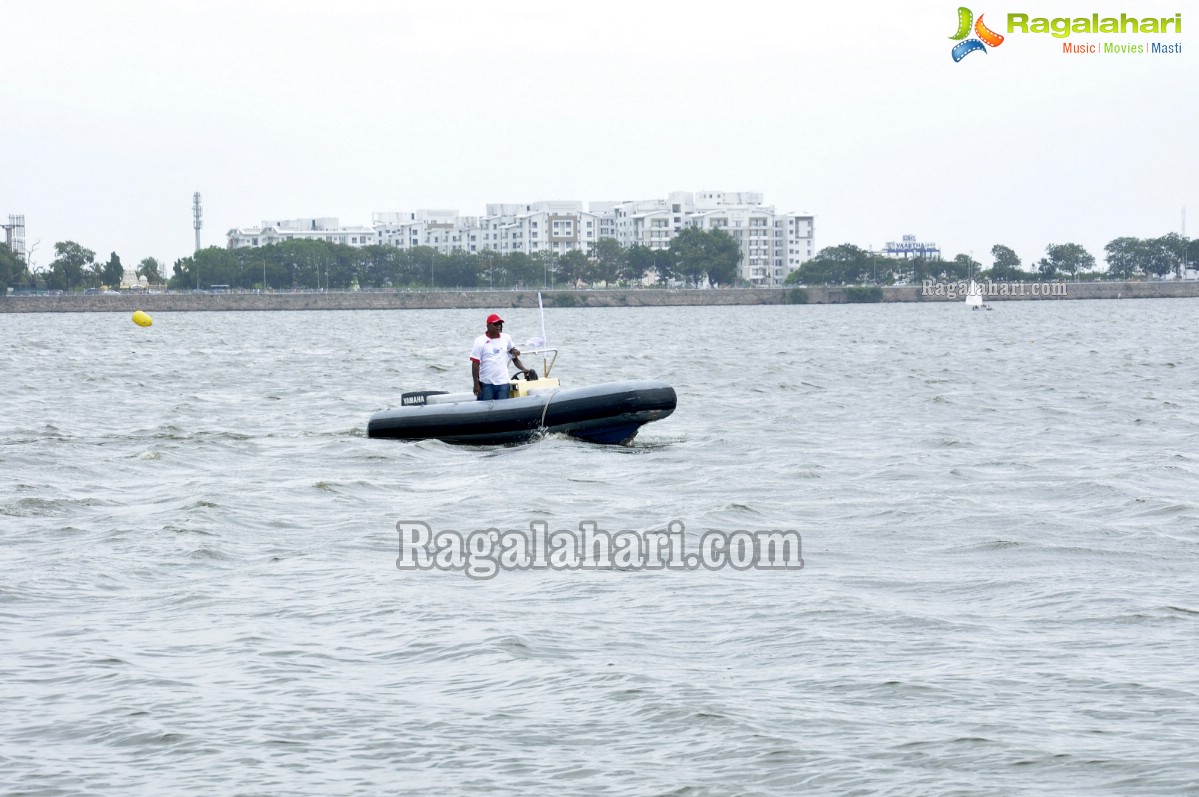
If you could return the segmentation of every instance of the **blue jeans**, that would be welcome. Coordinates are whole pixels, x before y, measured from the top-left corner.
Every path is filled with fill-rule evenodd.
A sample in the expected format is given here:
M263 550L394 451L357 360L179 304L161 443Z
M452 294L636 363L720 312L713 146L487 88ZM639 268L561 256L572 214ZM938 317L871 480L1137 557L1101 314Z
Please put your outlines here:
M505 399L509 398L510 386L508 383L496 385L485 383L480 383L480 391L478 397L479 401Z

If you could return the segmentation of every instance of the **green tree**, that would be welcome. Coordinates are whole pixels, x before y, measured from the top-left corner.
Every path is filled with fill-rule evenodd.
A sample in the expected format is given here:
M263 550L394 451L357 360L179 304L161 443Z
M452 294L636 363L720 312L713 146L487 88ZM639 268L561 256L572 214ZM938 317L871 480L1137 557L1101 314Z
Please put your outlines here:
M1136 275L1145 273L1143 269L1144 254L1144 242L1140 239L1133 237L1122 237L1111 240L1104 248L1106 261L1108 265L1108 275L1115 279L1129 279Z
M1072 243L1064 244L1051 244L1046 247L1047 260L1055 274L1059 273L1073 276L1085 272L1092 271L1095 267L1095 259L1085 248L1080 245Z
M360 284L360 274L367 270L368 255L363 248L351 245L338 244L333 247L334 261L330 279L332 289L337 290L350 290L355 283ZM476 259L472 258L472 264Z
M555 263L557 276L564 283L568 283L577 288L586 275L590 268L590 260L582 250L572 250L558 256Z
M116 289L120 287L124 277L124 268L117 253L112 252L107 263L100 267L98 275L101 284Z
M161 265L157 259L153 257L147 257L140 262L136 270L136 274L139 278L144 277L149 285L156 285L161 284L163 280L162 275Z
M787 279L791 284L800 285L844 285L847 281L845 263L818 256L802 263L799 267L789 275Z
M65 241L55 243L56 258L50 265L50 273L46 276L49 287L65 290L71 290L82 285L87 277L91 267L94 263L95 253L72 241Z
M237 255L232 251L215 246L203 249L188 257L182 258L176 261L173 268L173 275L167 284L173 290L206 289L215 284L225 284L240 288L243 282L242 268Z
M1021 259L1012 249L1004 245L997 244L992 247L991 252L993 259L993 264L986 274L989 278L999 281L1017 281L1022 279L1025 275L1021 268Z
M539 251L531 255L532 267L533 271L541 273L535 279L539 279L545 287L555 287L558 281L557 264L557 257L553 254L547 251Z
M364 267L358 276L361 286L374 288L395 287L403 284L400 278L400 269L401 263L400 250L393 246L379 245L371 245L362 250L366 258Z
M671 241L668 249L674 275L689 285L696 285L706 273L706 232L696 227L687 227L677 234Z
M528 288L537 286L542 284L544 274L541 261L536 260L525 252L515 252L505 256L505 269L511 276L514 285Z
M172 290L182 290L196 287L196 281L194 275L194 257L184 257L176 260L172 268L172 274L167 283L168 288Z
M437 284L443 287L468 288L477 286L480 267L478 257L467 252L456 250L447 255L437 255L436 263Z
M1152 241L1162 252L1163 258L1172 261L1172 268L1181 279L1183 275L1183 265L1186 257L1189 241L1177 233L1171 232Z
M786 279L791 284L826 285L858 284L873 280L874 262L868 252L850 243L846 243L837 246L827 247L819 251L815 257L805 262Z
M430 264L435 253L430 247L417 247L412 249L398 251L393 278L393 284L397 286L426 287L430 285L431 278L435 278L435 271L430 274Z
M741 249L732 236L722 230L716 229L709 232L708 266L707 275L710 282L716 285L731 285L735 283L740 275L740 265L742 257Z
M422 285L426 287L434 287L445 284L444 275L440 279L437 274L437 252L433 247L421 245L404 251L402 272L407 278L406 282Z
M224 248L213 246L202 249L194 255L201 280L199 287L203 289L215 285L222 285L241 286L241 264L234 252Z
M689 284L697 285L703 282L718 284L730 284L736 279L737 267L741 258L741 249L731 236L720 230L705 231L695 227L687 227L675 236L668 248L676 275L681 277Z
M0 300L6 296L8 287L17 285L29 277L24 264L10 249L6 243L0 242Z
M974 260L969 254L957 254L952 261L941 261L942 269L941 276L948 279L959 280L966 280L977 277L981 271L981 264Z
M621 275L621 279L626 282L641 282L651 271L655 272L656 278L663 281L670 278L669 267L664 258L660 268L657 262L658 252L643 245L636 244L626 250L626 264ZM662 268L667 270L664 276Z
M622 274L627 264L627 253L617 240L612 238L601 238L595 245L593 249L593 280L609 284L614 283L622 279Z
M503 287L508 276L503 256L491 250L484 250L478 254L479 268L479 286L494 287Z
M1160 277L1175 271L1179 262L1176 255L1162 238L1142 240L1140 249L1141 257L1140 265L1144 273Z
M920 282L935 275L937 261L931 261L922 254L914 257L907 261L909 269L909 277L912 282Z
M870 274L872 281L876 284L893 284L897 278L897 273L901 278L910 279L911 275L910 270L906 270L902 267L904 261L899 261L879 253L869 252L867 258L870 268Z

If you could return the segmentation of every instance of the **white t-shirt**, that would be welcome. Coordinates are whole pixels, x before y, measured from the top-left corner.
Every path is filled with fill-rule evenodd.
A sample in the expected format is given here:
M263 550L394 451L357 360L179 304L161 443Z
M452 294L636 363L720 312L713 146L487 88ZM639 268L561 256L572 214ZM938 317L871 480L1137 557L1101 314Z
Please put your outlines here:
M507 333L501 332L497 338L489 338L485 333L478 336L475 341L470 355L470 359L479 363L479 378L481 383L497 385L506 384L510 381L508 371L509 351L515 348L511 338Z

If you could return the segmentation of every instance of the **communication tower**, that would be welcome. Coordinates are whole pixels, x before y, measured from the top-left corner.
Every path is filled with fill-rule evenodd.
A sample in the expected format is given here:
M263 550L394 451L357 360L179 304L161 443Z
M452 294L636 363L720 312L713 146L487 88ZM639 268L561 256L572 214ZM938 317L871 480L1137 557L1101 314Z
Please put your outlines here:
M201 247L202 212L201 197L200 192L195 192L193 196L193 224L195 232L195 251L198 252Z
M25 243L25 215L15 215L9 214L8 223L3 225L5 233L5 241L11 253L24 263L26 258Z

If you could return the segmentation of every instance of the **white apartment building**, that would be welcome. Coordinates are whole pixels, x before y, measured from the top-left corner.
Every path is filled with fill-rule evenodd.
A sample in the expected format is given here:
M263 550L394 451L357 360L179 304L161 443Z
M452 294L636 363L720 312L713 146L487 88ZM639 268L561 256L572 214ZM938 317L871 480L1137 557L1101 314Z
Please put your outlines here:
M562 254L575 250L589 252L600 239L600 219L594 213L583 210L581 201L541 201L524 205L489 204L484 219L484 234L481 240L481 249L490 249L501 254L520 252L531 255L543 252Z
M288 240L318 240L360 247L377 243L374 227L341 227L337 217L322 217L272 221L263 221L258 227L234 228L227 233L228 249L264 246L281 243Z
M806 214L780 214L772 207L762 205L763 195L755 192L723 192L705 191L696 193L674 192L665 199L620 203L614 207L614 236L625 247L640 245L653 249L668 249L672 240L686 225L708 230L719 229L731 235L742 249L741 278L755 285L765 286L780 285L788 274L813 255L813 237L814 217Z
M477 237L480 220L476 217L461 217L456 210L419 210L412 212L374 212L373 217L373 226L380 243L402 249L409 249L421 246L431 247L443 255L455 251L477 251L471 244Z
M430 247L444 255L457 251L471 253L493 251L502 254L521 252L532 255L541 252L561 254L574 250L588 251L601 238L599 219L593 214L582 210L582 203L573 201L545 201L527 204L488 204L485 217L463 217L451 210L419 210L411 212L377 212L373 214L373 225L380 243L403 249Z
M742 249L741 278L760 286L780 285L789 273L813 256L813 215L778 213L772 206L764 206L761 192L673 192L665 198L622 202L591 202L586 211L578 201L542 201L525 204L489 204L483 217L460 216L456 210L426 210L373 213L372 227L339 227L336 217L263 222L262 226L229 230L228 248L263 246L288 240L322 240L354 246L382 244L403 249L428 246L445 255L454 252L540 253L563 254L575 250L587 252L602 238L613 238L626 248L639 245L658 250L668 249L673 238L688 225L707 230L720 229L733 237Z

